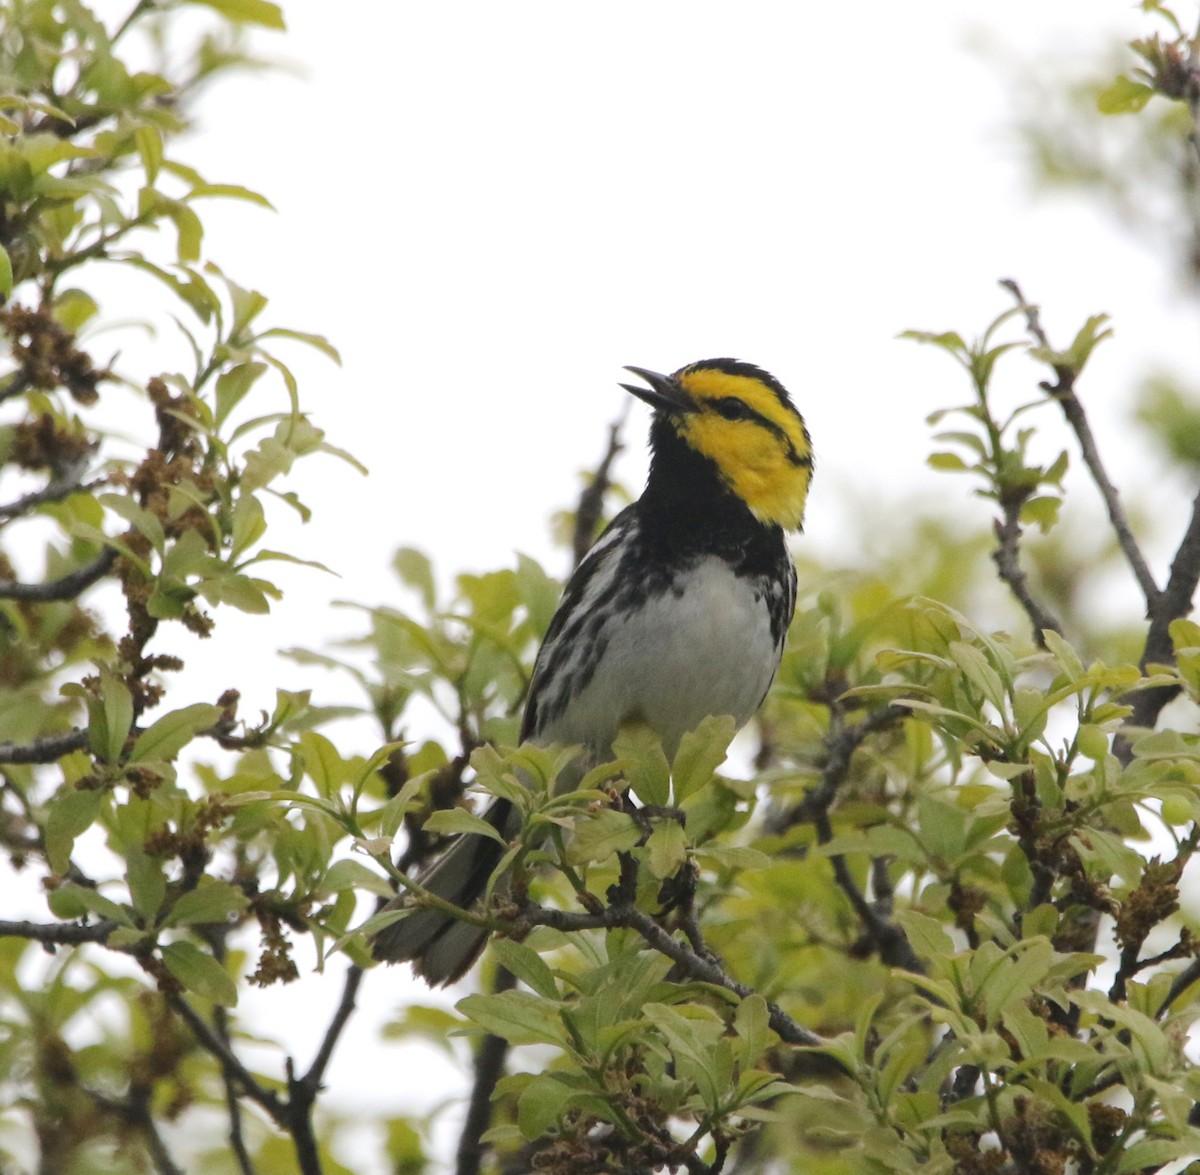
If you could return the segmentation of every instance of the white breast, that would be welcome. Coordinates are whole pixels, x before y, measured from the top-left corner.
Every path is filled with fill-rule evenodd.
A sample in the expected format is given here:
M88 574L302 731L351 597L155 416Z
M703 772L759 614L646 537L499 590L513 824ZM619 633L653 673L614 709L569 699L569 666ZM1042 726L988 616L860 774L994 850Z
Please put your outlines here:
M713 556L702 558L692 569L678 576L670 592L653 595L628 613L615 612L598 634L604 650L591 680L539 734L540 741L586 744L603 754L626 719L640 717L659 733L668 756L673 755L681 736L709 715L730 714L742 726L756 711L776 670L780 653L771 634L769 609L754 580L736 577L726 561Z

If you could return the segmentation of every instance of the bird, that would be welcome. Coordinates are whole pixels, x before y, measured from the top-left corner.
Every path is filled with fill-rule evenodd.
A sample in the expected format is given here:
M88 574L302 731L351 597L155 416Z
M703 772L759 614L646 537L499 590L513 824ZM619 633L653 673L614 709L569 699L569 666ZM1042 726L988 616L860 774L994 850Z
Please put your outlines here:
M569 578L535 660L520 733L521 742L582 746L585 766L606 761L623 723L640 719L657 733L670 760L684 735L710 715L731 715L739 729L757 712L777 671L796 601L797 577L785 535L801 529L815 462L808 427L782 384L764 369L738 359L720 358L694 362L668 375L634 366L624 368L644 383L619 385L652 408L649 473L642 495L612 520ZM433 987L461 979L484 949L489 931L399 895L385 909L410 911L373 936L374 958L388 962L406 961ZM465 832L418 878L422 887L466 910L482 896L505 848L494 838ZM516 814L508 801L498 797L482 815L507 840Z

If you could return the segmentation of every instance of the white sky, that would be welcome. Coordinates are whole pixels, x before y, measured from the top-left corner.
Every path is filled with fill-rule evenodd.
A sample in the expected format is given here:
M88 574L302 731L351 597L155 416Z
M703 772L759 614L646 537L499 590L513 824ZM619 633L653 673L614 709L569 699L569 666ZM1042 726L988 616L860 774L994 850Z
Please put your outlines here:
M342 369L292 349L304 403L319 426L372 469L369 481L325 457L300 465L296 485L317 514L309 527L272 532L268 544L328 563L343 575L337 583L306 571L279 575L289 594L269 620L220 615L215 640L189 653L191 700L207 700L231 683L244 688L247 714L270 706L280 680L334 702L337 682L273 662L274 649L347 634L354 617L326 610L330 598L398 602L387 560L399 544L430 550L444 574L506 565L519 548L564 569L548 538L547 517L575 499L578 470L593 465L627 396L616 387L627 362L666 371L708 356L731 355L767 366L792 392L814 435L819 465L809 517L810 540L835 550L851 504L917 489L984 518L965 481L926 471L927 412L964 398L950 361L895 337L904 328L979 330L1007 304L995 280L1017 276L1062 345L1090 312L1113 313L1118 334L1085 389L1116 475L1135 471L1142 456L1124 440L1130 376L1153 355L1195 356L1195 307L1181 308L1162 261L1123 240L1108 221L1065 197L1030 199L1006 125L1008 91L994 65L966 46L983 44L1036 68L1074 73L1096 47L1152 28L1127 0L819 4L686 2L366 3L288 5L289 35L263 45L302 66L307 76L267 75L224 84L203 105L204 134L178 151L212 180L263 190L279 212L215 201L205 209L209 252L232 277L269 295L271 322L326 334L343 352ZM412 992L400 968L367 976L361 1013L329 1072L329 1104L368 1114L445 1098L453 1077L429 1052L382 1047L377 1023ZM308 981L252 999L244 1012L309 1058L336 1000L336 984ZM619 476L636 489L642 475L645 408L634 406ZM383 1175L368 1145L348 1151L360 1175Z

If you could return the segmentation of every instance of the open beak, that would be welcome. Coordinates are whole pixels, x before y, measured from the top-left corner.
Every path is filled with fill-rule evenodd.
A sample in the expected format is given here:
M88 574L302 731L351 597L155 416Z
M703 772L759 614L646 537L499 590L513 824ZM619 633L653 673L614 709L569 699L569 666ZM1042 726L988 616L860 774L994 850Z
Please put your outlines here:
M625 370L630 371L645 381L650 387L643 387L622 383L620 386L656 410L674 414L689 413L697 410L694 402L672 377L634 366L626 366Z

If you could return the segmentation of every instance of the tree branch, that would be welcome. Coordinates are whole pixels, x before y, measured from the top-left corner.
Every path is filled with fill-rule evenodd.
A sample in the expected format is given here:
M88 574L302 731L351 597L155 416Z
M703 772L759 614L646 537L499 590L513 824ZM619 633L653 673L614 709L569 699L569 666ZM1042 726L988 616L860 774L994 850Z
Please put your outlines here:
M112 548L106 548L92 562L56 580L40 584L25 584L10 580L0 580L0 598L37 602L47 602L73 599L85 589L105 576L112 567L118 553Z
M1174 664L1174 652L1169 630L1170 622L1185 616L1191 611L1193 598L1200 580L1200 491L1193 500L1190 519L1171 566L1166 587L1150 607L1150 623L1140 665L1144 673L1150 664ZM1140 691L1133 696L1129 724L1152 728L1162 708L1180 691L1174 686L1162 686Z
M1031 621L1034 639L1040 648L1045 648L1044 630L1050 630L1061 634L1063 630L1060 621L1036 599L1028 583L1028 579L1019 561L1019 543L1022 532L1019 519L1020 505L1016 503L1002 503L1004 519L996 519L993 524L998 546L992 556L1001 579L1008 587Z
M39 942L48 948L60 945L78 945L88 943L104 944L119 924L116 920L107 919L88 924L70 923L43 924L27 921L0 921L0 937L20 937Z
M1120 547L1150 607L1159 594L1159 589L1134 536L1120 499L1118 490L1107 475L1084 409L1074 390L1076 371L1064 366L1052 365L1057 380L1054 384L1042 383L1042 388L1059 403L1067 420L1079 443L1083 459L1103 499ZM1027 301L1017 282L1012 279L1004 279L999 284L1011 293L1025 317L1028 331L1041 348L1052 351L1047 335L1041 325L1038 308Z
M593 929L625 928L634 930L654 949L674 961L692 978L719 986L743 998L755 994L755 990L727 975L715 962L696 953L691 947L677 939L652 918L629 903L622 902L595 913L564 911L527 903L520 908L513 933L518 935L523 927L546 926L565 932ZM773 1030L787 1043L804 1046L821 1046L824 1039L800 1025L775 1005L768 1003L769 1022Z
M611 485L610 474L611 465L623 446L620 437L628 411L627 407L609 427L609 437L606 452L589 483L582 492L576 508L572 545L573 567L578 567L593 544L603 512L604 499Z
M485 1151L481 1139L492 1122L492 1097L497 1083L502 1076L509 1043L502 1037L488 1033L481 1041L474 1060L474 1080L466 1117L456 1152L456 1175L478 1175ZM499 967L491 990L496 993L512 989L516 984L515 976L504 967Z
M834 837L828 810L848 777L854 753L871 734L891 726L909 714L903 707L894 705L872 711L854 725L843 725L843 707L835 700L830 705L831 730L824 740L826 758L819 783L807 792L801 802L768 822L769 829L777 834L798 823L813 823L820 844L828 844ZM867 900L841 854L831 854L829 859L837 882L856 912L867 936L885 963L922 974L924 967L910 945L902 928L891 919L891 885L878 892L874 903Z
M237 1084L247 1096L267 1112L277 1125L286 1130L290 1127L286 1105L275 1092L263 1086L245 1066L233 1051L181 995L167 995L167 1003L187 1024L199 1044L219 1062L228 1080Z
M101 478L86 484L80 480L81 472L53 479L41 489L34 491L6 504L0 504L0 522L8 521L26 514L38 506L59 501L77 492L89 493L108 483L108 478Z
M62 734L44 737L27 744L16 744L9 742L0 742L0 765L17 764L41 764L54 762L63 756L75 750L81 749L87 745L87 734L85 730L76 729Z
M323 1078L337 1043L356 1006L356 996L364 975L363 968L352 963L346 970L341 999L312 1064L299 1082L311 1102L320 1091Z

